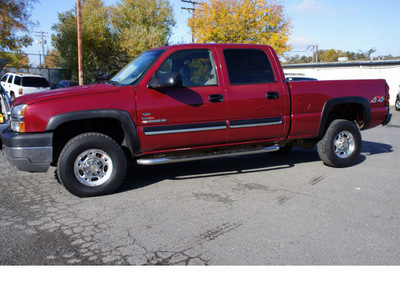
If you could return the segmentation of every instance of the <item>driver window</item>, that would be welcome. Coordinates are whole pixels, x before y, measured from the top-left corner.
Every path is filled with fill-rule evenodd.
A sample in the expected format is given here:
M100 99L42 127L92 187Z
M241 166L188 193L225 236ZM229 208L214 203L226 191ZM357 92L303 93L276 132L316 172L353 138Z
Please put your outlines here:
M218 84L216 74L215 66L211 51L203 49L197 49L193 50L184 50L178 51L169 56L159 68L154 76L159 76L166 73L175 72L179 73L182 77L184 87L191 87L210 86Z

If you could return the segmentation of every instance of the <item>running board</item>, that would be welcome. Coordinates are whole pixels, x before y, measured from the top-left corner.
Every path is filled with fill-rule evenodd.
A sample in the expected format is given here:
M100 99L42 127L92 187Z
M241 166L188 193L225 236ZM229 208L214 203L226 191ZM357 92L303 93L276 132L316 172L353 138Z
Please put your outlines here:
M215 153L202 155L184 156L163 157L145 158L141 158L137 160L137 163L141 165L156 165L174 163L191 161L218 158L234 156L254 154L265 153L277 151L280 149L279 145L274 145L272 146L263 148L259 148L252 150L246 150L229 152Z

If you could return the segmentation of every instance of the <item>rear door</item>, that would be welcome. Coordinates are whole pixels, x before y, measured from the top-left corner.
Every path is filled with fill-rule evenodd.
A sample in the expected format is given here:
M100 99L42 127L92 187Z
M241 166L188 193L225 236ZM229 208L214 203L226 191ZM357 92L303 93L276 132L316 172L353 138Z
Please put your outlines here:
M141 146L144 152L149 152L162 150L222 144L226 143L227 127L226 121L227 109L225 98L225 92L220 80L221 75L216 63L216 55L213 47L205 48L198 48L173 51L171 47L160 59L163 63L154 65L155 72L146 76L139 84L137 88L137 113ZM158 77L170 72L177 72L181 74L183 81L183 87L158 90L146 88L150 77Z
M227 111L229 124L228 137L228 142L231 143L247 141L270 140L277 140L285 138L289 129L290 118L289 93L286 83L279 79L277 75L277 65L269 59L269 48L264 47L244 48L225 48L221 54L225 60L224 72L227 76L226 81L230 83L226 88L226 96L228 103Z

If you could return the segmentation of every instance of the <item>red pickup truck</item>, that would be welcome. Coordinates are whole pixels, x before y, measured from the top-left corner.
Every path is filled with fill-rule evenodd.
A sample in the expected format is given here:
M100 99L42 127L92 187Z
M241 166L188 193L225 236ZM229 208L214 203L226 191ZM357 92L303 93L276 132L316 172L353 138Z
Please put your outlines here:
M50 165L57 166L58 177L66 189L73 194L82 197L113 193L125 178L127 160L133 159L140 164L147 165L176 162L226 156L275 151L296 146L312 147L316 145L321 159L327 165L335 167L346 167L355 163L359 156L362 144L360 131L382 124L386 125L390 121L388 84L383 80L315 81L287 82L277 56L272 47L260 45L217 44L171 45L142 53L106 84L92 85L62 89L23 96L17 99L12 109L10 125L1 131L3 151L11 164L24 171L47 171Z

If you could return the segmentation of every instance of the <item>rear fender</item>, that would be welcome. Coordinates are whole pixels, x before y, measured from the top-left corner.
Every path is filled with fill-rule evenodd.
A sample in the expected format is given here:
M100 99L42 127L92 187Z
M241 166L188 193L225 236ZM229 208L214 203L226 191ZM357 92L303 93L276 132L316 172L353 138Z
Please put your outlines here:
M371 111L368 99L361 97L340 97L336 98L333 98L327 101L324 106L322 111L320 123L318 131L318 138L322 138L324 136L326 128L329 126L328 122L330 121L330 117L333 109L339 105L346 104L356 104L362 107L362 112L364 116L364 124L363 129L366 129L370 127L371 119Z

